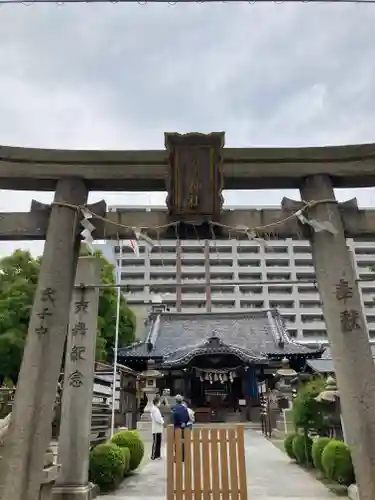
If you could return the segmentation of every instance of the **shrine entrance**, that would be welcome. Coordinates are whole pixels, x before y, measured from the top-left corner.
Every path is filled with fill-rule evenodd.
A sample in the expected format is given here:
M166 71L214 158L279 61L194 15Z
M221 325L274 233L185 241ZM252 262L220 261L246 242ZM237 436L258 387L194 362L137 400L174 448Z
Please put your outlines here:
M317 282L334 360L347 439L351 446L360 496L367 500L375 497L375 371L357 277L346 239L374 236L375 210L358 210L356 199L340 204L335 197L334 188L375 186L374 165L374 145L312 148L224 148L224 132L208 134L165 134L166 150L157 151L72 151L1 147L0 168L0 189L55 191L54 202L48 206L34 201L28 213L0 213L0 240L46 240L30 321L27 340L8 434L5 441L2 500L34 500L38 495L45 454L49 441L56 390L65 343L80 241L98 239L142 239L156 241L160 238L176 238L176 254L181 255L181 237L264 240L268 237L310 239ZM107 214L105 202L87 206L89 191L168 191L167 210L144 211L130 210ZM280 209L261 209L225 210L221 191L225 189L299 189L302 201L282 200ZM54 304L46 303L46 290L56 290ZM204 284L208 292L207 311L213 310L209 284ZM176 295L180 302L184 283L180 282ZM233 274L231 285L238 285ZM147 348L143 356L147 361Z
M241 407L243 412L243 419L245 419L246 396L244 390L243 378L245 373L243 370L229 370L224 368L213 371L209 369L202 369L192 374L190 381L190 403L195 412L196 422L225 422L237 412L238 421L241 421Z

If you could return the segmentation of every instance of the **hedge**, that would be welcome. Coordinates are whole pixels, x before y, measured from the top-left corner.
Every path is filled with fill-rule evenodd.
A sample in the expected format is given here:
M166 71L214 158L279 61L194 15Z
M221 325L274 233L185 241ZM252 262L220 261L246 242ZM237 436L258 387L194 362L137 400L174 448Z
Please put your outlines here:
M294 438L298 435L295 433L291 433L286 436L284 440L284 449L286 453L292 460L296 460L296 457L293 450L293 442Z
M307 464L312 462L311 458L312 440L310 437L300 434L294 437L292 444L292 449L298 463L302 465Z
M128 448L130 452L130 466L129 470L132 471L136 469L140 464L143 458L144 454L144 444L139 435L137 431L123 430L114 434L111 440L111 442L122 448Z
M322 464L322 454L324 449L327 445L329 443L333 440L332 439L327 437L320 437L316 439L315 439L312 446L312 459L314 467L322 472L324 472Z
M323 470L327 478L348 486L355 481L354 475L354 471L349 447L342 441L333 440L327 444L323 451L321 459Z
M106 491L114 489L118 486L124 477L125 465L125 459L123 450L113 443L98 444L90 453L89 462L89 476L91 481L99 487L101 491Z

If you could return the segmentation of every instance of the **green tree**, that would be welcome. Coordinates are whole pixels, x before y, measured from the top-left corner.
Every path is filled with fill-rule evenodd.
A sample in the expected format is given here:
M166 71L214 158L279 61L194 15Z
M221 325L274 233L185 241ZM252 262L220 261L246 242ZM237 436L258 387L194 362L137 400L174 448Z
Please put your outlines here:
M323 377L316 377L300 387L293 402L292 416L294 425L297 430L302 430L303 434L296 445L303 443L305 450L304 462L311 465L311 450L312 442L309 436L311 432L321 435L327 432L327 427L324 414L321 406L315 399L318 394L325 389L325 381ZM293 441L293 451L295 452L294 446L296 441Z
M28 251L16 250L13 254L0 260L0 386L7 377L16 383L22 358L24 346L27 334L29 319L38 278L41 259L35 259ZM100 289L98 328L96 357L97 361L106 361L112 357L112 350L115 340L115 330L117 295L116 287L109 287ZM132 311L127 307L125 299L122 297L120 311L119 346L125 345L134 341L135 323L135 317ZM113 285L115 283L113 269L99 251L97 255L102 260L101 284ZM87 250L82 250L81 255L87 255Z

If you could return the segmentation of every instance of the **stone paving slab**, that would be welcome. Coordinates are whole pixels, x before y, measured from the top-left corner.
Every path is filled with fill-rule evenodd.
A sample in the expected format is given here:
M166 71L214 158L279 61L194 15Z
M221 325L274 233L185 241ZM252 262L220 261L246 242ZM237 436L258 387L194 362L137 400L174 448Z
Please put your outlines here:
M330 491L310 474L295 464L291 463L286 455L267 440L256 430L245 430L245 446L248 492L248 499L255 500L323 500L337 499L336 495ZM140 471L124 481L122 488L109 495L102 495L101 500L139 500L147 498L151 500L166 500L166 460L146 461ZM165 453L165 446L162 452Z

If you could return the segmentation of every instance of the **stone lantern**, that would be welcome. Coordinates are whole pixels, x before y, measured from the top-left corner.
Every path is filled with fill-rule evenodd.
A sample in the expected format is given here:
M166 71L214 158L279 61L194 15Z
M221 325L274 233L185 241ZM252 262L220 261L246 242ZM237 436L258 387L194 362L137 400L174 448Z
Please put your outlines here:
M144 381L145 386L144 387L144 392L147 398L147 403L141 418L141 422L151 422L151 417L150 413L152 408L153 399L154 399L158 392L157 384L157 380L165 376L159 371L150 367L147 370L141 373L141 376Z
M320 393L315 399L318 403L323 403L329 416L330 423L333 429L335 438L345 440L344 429L341 413L340 402L340 397L336 382L336 380L332 376L328 376L326 383L325 390Z
M278 376L279 380L277 384L277 388L281 394L281 401L285 401L286 405L286 408L290 408L292 403L293 391L292 381L296 378L297 373L294 369L290 368L289 361L286 357L281 361L282 365L278 371L277 369L276 375Z

